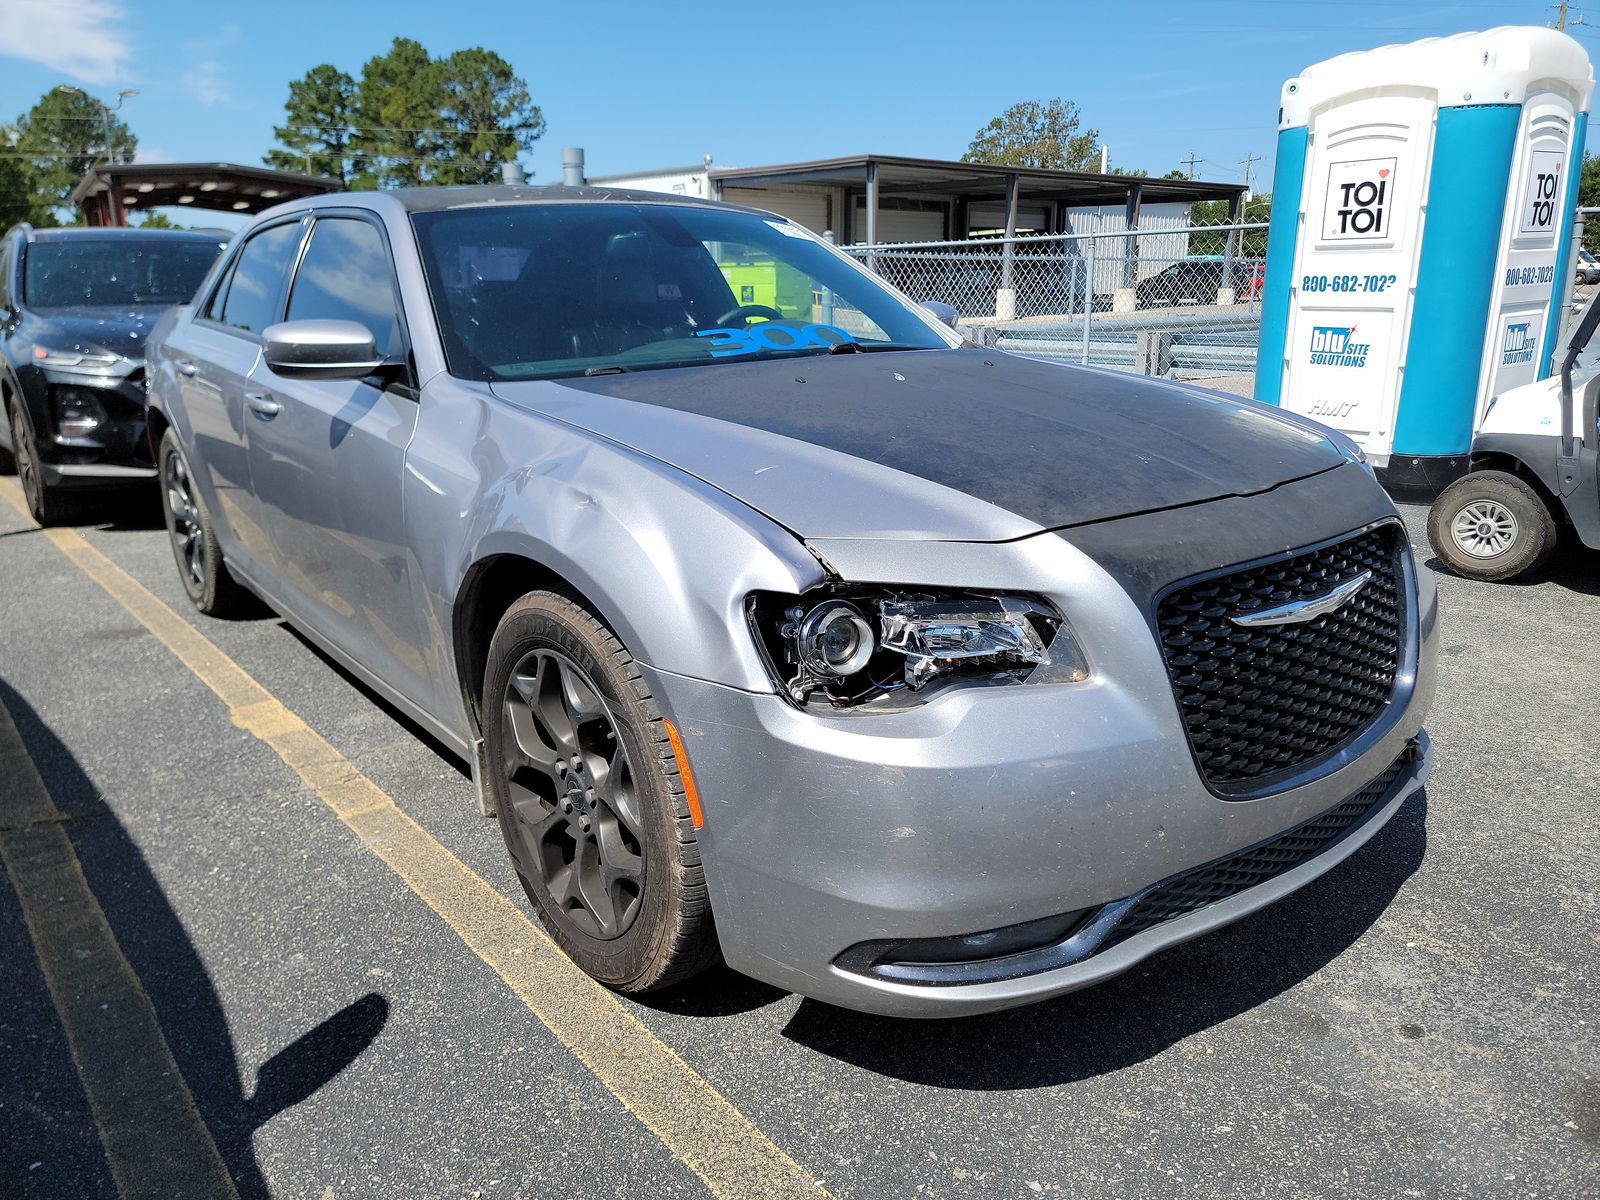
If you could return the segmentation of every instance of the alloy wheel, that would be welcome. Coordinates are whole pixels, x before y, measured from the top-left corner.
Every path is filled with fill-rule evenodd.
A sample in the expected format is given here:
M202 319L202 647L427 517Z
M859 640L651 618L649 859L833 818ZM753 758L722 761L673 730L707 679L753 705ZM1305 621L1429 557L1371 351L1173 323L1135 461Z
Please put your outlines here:
M643 833L638 782L609 708L588 676L568 657L551 649L537 649L522 657L511 674L503 700L505 724L504 769L524 874L536 875L555 908L580 932L603 941L620 937L633 924L641 908L644 883Z
M203 588L205 580L204 540L201 522L188 471L181 457L176 452L166 456L165 482L167 505L171 518L170 533L177 558L193 584Z
M1519 531L1517 519L1510 509L1497 501L1481 499L1470 502L1457 512L1451 523L1452 540L1463 553L1476 558L1490 558L1504 553L1515 543Z

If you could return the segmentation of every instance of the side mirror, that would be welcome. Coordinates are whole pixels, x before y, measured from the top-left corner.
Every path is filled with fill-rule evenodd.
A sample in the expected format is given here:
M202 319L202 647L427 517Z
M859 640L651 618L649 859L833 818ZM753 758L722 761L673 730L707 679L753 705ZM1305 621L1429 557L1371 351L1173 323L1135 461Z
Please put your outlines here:
M960 318L959 310L954 306L947 303L934 300L924 300L921 305L924 309L939 321L952 329L956 328Z
M383 366L384 358L378 351L373 334L361 324L347 320L318 319L283 322L267 327L263 332L263 356L266 363L275 373L286 378L334 380L352 380L365 378Z

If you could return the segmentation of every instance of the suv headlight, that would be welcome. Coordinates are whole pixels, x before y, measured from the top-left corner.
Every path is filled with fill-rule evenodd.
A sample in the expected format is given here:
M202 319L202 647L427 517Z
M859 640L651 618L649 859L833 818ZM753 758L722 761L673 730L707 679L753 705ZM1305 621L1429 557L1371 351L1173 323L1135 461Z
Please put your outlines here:
M801 706L819 699L837 708L865 705L902 691L916 695L935 683L962 681L993 683L1080 681L1089 675L1083 653L1059 613L1039 600L1011 595L880 587L836 588L797 597L757 593L750 601L750 619L776 681L790 699Z
M112 353L91 353L75 350L63 350L35 344L32 351L32 359L35 365L43 367L95 373L110 372L118 362L119 356Z

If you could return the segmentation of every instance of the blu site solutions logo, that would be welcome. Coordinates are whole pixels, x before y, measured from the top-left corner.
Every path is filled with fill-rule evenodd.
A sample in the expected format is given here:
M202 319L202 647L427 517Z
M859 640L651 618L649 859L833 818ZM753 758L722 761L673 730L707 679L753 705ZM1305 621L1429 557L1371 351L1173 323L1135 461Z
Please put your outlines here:
M1365 366L1370 347L1369 343L1357 343L1351 340L1356 331L1356 326L1331 327L1313 327L1311 340L1309 361L1313 365L1360 368Z
M1506 366L1526 364L1532 361L1536 350L1535 339L1531 331L1531 322L1521 322L1506 325L1504 332L1501 365Z

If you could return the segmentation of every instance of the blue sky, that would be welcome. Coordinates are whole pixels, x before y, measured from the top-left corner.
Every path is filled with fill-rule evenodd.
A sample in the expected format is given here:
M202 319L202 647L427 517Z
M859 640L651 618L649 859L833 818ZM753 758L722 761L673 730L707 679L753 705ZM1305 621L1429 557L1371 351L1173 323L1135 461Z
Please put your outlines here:
M353 74L397 34L416 38L435 54L479 43L503 54L529 83L549 127L525 163L539 181L559 176L559 147L582 145L592 175L689 164L709 152L720 165L751 165L866 152L958 158L976 129L1014 100L1066 96L1109 145L1112 163L1162 173L1195 154L1201 178L1240 180L1247 155L1257 156L1250 182L1269 186L1278 90L1282 80L1311 62L1349 50L1503 24L1545 24L1553 6L1500 0L1408 4L1387 0L1139 0L1129 3L858 3L842 6L471 0L361 4L278 0L270 5L192 0L0 0L0 120L24 112L48 88L67 81L110 99L122 87L139 90L123 109L146 160L261 162L291 80L325 60ZM1573 30L1591 50L1600 50L1599 25Z

